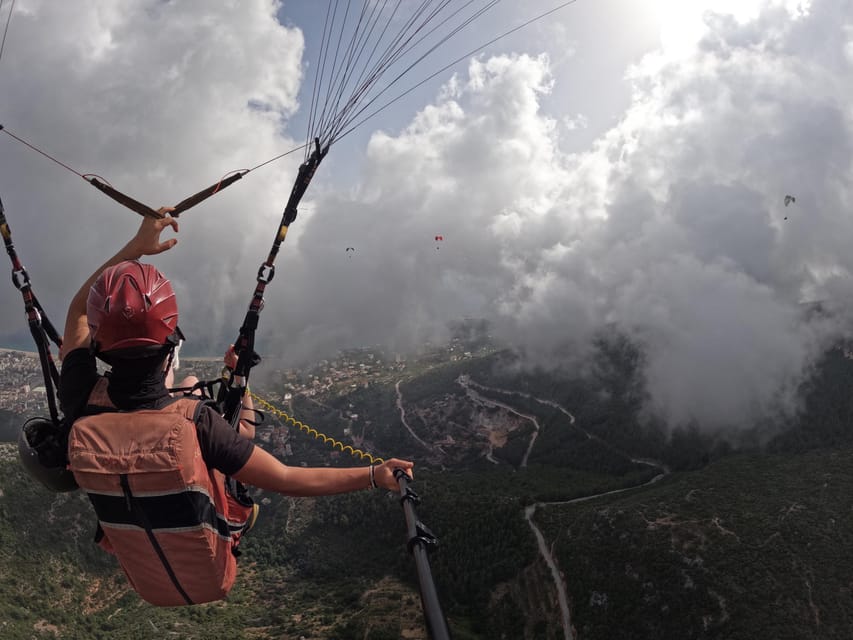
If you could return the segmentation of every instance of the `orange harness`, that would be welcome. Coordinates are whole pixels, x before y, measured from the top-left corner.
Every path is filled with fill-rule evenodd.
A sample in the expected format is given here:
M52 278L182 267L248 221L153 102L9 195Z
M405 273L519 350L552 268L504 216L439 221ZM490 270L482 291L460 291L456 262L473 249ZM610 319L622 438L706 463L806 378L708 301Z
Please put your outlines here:
M107 411L79 418L72 426L69 438L69 466L78 484L87 494L95 509L103 535L98 541L101 547L116 556L132 587L149 603L162 606L188 605L222 599L228 594L236 578L236 550L252 507L240 504L227 492L223 473L207 467L199 447L195 421L202 404L198 399L179 398L162 409L119 412L108 398L105 379L101 379L90 394L89 405Z

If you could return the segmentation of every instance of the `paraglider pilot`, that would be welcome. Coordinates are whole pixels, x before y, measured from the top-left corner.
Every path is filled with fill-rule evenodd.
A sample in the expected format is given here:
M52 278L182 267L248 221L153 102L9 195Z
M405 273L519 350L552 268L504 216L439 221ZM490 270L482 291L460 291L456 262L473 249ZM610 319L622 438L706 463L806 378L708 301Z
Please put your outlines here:
M401 469L411 476L413 463L399 458L366 467L338 468L288 467L251 441L254 432L250 399L246 402L237 431L209 405L195 396L172 397L166 385L176 345L184 337L178 327L178 306L171 283L154 267L138 260L173 249L178 238L160 239L166 229L178 233L178 222L161 207L162 218L145 217L133 238L86 280L69 304L61 356L60 403L69 425L69 466L79 486L87 493L99 519L97 540L104 549L115 554L134 588L150 603L167 606L199 603L224 598L236 579L236 552L242 535L253 526L258 510L249 497L232 492L233 481L291 496L323 496L373 488L398 489L393 470ZM96 357L112 367L105 377L97 372ZM235 359L232 348L225 359Z

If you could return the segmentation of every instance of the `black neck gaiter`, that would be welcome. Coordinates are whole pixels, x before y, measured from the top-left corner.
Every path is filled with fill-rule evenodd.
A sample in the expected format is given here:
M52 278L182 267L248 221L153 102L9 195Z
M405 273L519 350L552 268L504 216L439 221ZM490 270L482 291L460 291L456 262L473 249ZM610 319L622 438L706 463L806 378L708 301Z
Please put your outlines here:
M161 407L171 398L165 385L165 372L162 367L164 361L160 360L155 366L139 366L140 362L116 363L108 374L108 395L117 408L128 411L143 409L156 409Z

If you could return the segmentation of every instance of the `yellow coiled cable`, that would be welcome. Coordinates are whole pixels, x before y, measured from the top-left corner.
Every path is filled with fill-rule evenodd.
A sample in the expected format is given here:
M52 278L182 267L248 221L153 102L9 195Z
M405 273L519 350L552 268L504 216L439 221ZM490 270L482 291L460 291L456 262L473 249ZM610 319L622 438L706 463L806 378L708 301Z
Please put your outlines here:
M307 434L312 435L315 439L322 440L324 444L329 444L343 452L348 452L354 457L358 456L362 460L366 459L372 464L380 464L384 463L384 459L345 444L316 430L293 418L253 392L249 390L248 392L252 399L265 410L281 419L283 422L291 424Z

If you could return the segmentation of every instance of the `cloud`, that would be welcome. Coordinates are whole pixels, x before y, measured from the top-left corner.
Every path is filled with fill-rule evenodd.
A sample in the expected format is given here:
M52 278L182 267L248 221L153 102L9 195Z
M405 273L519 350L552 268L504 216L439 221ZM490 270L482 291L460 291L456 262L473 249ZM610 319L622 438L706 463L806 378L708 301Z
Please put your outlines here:
M316 197L316 212L305 220L297 249L313 266L293 282L301 311L282 307L281 314L297 343L308 349L316 348L317 325L335 324L335 337L341 341L392 342L402 348L442 331L448 320L491 312L493 305L516 280L516 262L525 251L539 251L544 230L523 228L528 214L545 216L555 187L566 182L554 141L557 124L538 113L538 97L551 89L547 58L501 56L472 62L465 78L455 78L438 102L423 109L400 135L377 132L369 143L362 182L348 198L333 192ZM353 256L344 255L347 245L357 248Z
M400 350L441 335L448 321L467 316L490 318L500 335L543 359L566 343L581 353L601 326L617 326L645 346L651 407L675 423L693 421L709 426L744 424L775 409L794 410L793 390L826 343L847 331L850 316L851 159L851 2L814 1L808 4L766 3L739 17L705 11L691 47L651 53L629 70L633 98L623 117L583 152L566 153L573 119L553 107L553 90L573 79L557 76L547 55L511 53L478 57L451 79L398 131L373 131L355 183L342 190L334 178L351 167L336 146L323 162L280 255L261 319L259 350L290 363L343 347L380 343ZM6 125L86 171L104 171L111 182L154 205L178 200L232 169L252 166L291 147L302 134L287 131L302 80L301 33L276 23L273 2L205 5L128 2L120 12L104 1L73 12L54 3L21 0L0 72L0 105ZM297 158L256 172L183 218L179 248L155 260L176 282L189 338L219 353L219 341L234 337L291 186ZM42 300L68 300L96 261L107 257L115 239L129 235L137 222L75 178L7 140L0 139L0 186L21 255L29 262ZM825 300L835 315L803 314L804 301ZM3 327L18 326L17 301L3 305ZM55 49L42 46L45 31L58 34ZM790 192L798 200L787 208L782 199Z
M176 202L219 179L225 172L250 167L297 145L283 130L289 116L298 108L297 94L301 81L302 33L282 26L274 19L278 4L269 0L240 3L167 3L136 0L117 4L107 1L76 5L35 0L17 1L0 70L0 111L4 126L82 173L96 172L115 187L153 207ZM139 224L136 215L114 204L78 178L6 136L0 134L0 192L21 258L30 269L35 288L54 322L61 325L67 303L92 270L114 253ZM286 158L271 170L259 170L181 219L180 250L152 260L173 278L182 300L183 323L192 337L196 326L207 326L215 334L240 321L228 308L240 289L244 309L252 289L240 274L253 274L263 258L255 248L276 226L299 158ZM8 330L21 324L17 301L3 305L2 326Z
M565 342L582 349L600 327L614 324L643 344L648 351L646 375L653 409L675 424L692 421L709 426L743 425L774 411L794 411L796 386L824 347L847 330L849 305L832 303L841 312L831 317L804 314L803 302L835 296L849 270L850 135L850 12L816 1L807 10L773 5L738 19L706 12L703 33L690 54L651 54L630 70L633 100L623 119L584 153L562 154L558 120L543 113L540 105L555 83L547 57L512 55L477 60L399 134L377 132L371 141L361 187L348 198L322 196L299 244L302 250L331 237L339 247L359 244L359 267L340 258L300 280L297 298L307 306L297 323L305 326L332 307L335 287L344 278L351 293L340 301L337 339L422 337L424 329L466 314L491 317L504 337L543 357ZM294 334L307 342L320 338L315 326ZM446 240L437 252L430 239L440 231ZM783 207L786 193L796 193L797 206Z

